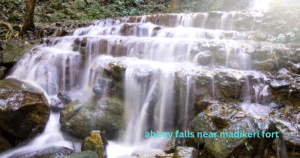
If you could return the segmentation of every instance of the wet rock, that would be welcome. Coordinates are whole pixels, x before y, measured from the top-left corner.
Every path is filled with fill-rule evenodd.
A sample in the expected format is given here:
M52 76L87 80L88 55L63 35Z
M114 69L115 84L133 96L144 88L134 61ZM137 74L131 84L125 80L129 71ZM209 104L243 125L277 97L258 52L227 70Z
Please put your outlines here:
M256 70L260 70L271 71L275 69L276 67L276 62L272 59L267 59L269 60L261 61L255 61L253 62L253 66Z
M161 29L162 28L158 26L154 28L153 27L153 31L152 36L156 36L157 34Z
M288 89L290 86L291 85L288 81L284 80L272 80L270 84L271 88L275 90L284 89Z
M104 93L105 89L109 83L109 80L104 78L99 78L97 82L99 82L94 86L93 86L92 90L98 97L102 97L102 96Z
M142 157L156 157L157 154L163 154L165 153L161 150L157 149L146 149L148 150L142 149L138 149L134 151L133 152L131 156Z
M66 30L62 29L59 34L58 36L62 37L68 35L68 32Z
M52 98L50 102L50 107L53 112L58 112L62 110L63 110L64 106L65 108L65 104L63 104L60 100Z
M283 138L285 147L290 151L292 151L295 147L296 151L299 151L300 145L300 139L298 130L300 129L300 125L299 124L292 121L292 122L283 115L284 116L280 116L280 114L276 114L271 117L273 118L276 125L276 126L281 133L282 135L283 136L279 135ZM278 141L281 141L278 137L276 142L275 143L279 143ZM278 144L277 144L276 146L276 148Z
M258 47L260 48L256 48L252 55L252 59L255 60L261 61L270 59L272 58L272 54L269 48L265 47ZM261 44L260 42L259 44Z
M133 27L135 27L135 25L129 24L124 24L120 31L121 35L126 36L128 36L133 35L134 31Z
M113 80L118 81L120 81L125 78L124 77L126 67L124 67L124 66L117 63L110 63L107 68L104 69L104 73L108 76L110 76Z
M81 151L85 151L89 150L93 151L97 153L99 158L103 158L106 157L106 153L105 150L108 143L105 138L104 139L101 135L101 132L99 130L95 130L91 132L89 136L85 138L82 144Z
M82 39L84 40L81 41L81 47L85 47L87 43L87 38L86 37Z
M208 51L204 51L202 52L201 52L197 54L198 58L198 63L201 65L208 65L210 63L212 56L212 54Z
M293 62L291 68L294 73L299 74L300 74L300 64L293 64Z
M0 154L3 150L4 151L8 149L12 147L11 146L7 140L1 137L0 138Z
M66 105L67 104L71 103L72 101L72 100L67 94L63 92L59 92L57 95L57 96L62 102L62 103Z
M214 52L214 57L218 63L221 63L219 64L225 65L226 63L226 50L223 48L219 49L215 54Z
M63 157L65 158L76 158L74 157L79 158L98 158L98 154L95 152L88 150L87 151L77 152L79 153L74 153L70 155L66 156Z
M74 40L74 44L79 45L80 44L80 40L81 39L77 38Z
M96 129L101 131L106 138L110 139L114 138L118 135L118 131L124 126L123 117L124 107L123 103L120 99L114 98L110 98L106 99L104 98L100 99L96 96L93 97L86 100L88 101L79 102L78 100L67 105L61 113L60 121L63 130L67 132L71 135L77 138L82 139L89 135L91 131Z
M235 123L227 127L222 130L218 131L217 137L208 139L205 140L205 147L211 154L217 158L232 157L238 157L239 155L246 156L250 156L252 157L259 153L261 153L265 150L263 148L267 146L271 142L276 138L271 137L262 139L262 135L261 131L265 130L265 132L276 132L275 124L268 120L264 119L259 120L250 118L246 118L241 121ZM247 132L252 132L252 136L248 138L247 133L245 137L237 134L241 131ZM227 136L223 134L221 136L221 132L227 132L228 134ZM236 137L234 135L235 132L237 132ZM231 131L232 136L229 135ZM260 148L261 144L264 146ZM258 137L258 132L259 134L260 137ZM254 137L255 131L256 133Z
M0 80L0 92L1 90L0 99L0 136L5 138L9 138L8 142L13 146L17 145L19 143L27 140L33 137L42 132L49 118L50 110L46 99L44 95L37 89L31 85L20 81L10 79Z
M197 150L195 148L191 147L182 147L178 146L178 148L177 146L174 154L174 157L178 157L193 158L197 158L198 156Z
M68 148L64 147L48 147L50 148L43 149L37 150L39 151L34 151L22 153L18 153L11 156L9 158L41 158L39 157L48 158L56 158L66 156L71 154L75 152L74 151Z
M174 134L171 139L171 141L170 139L164 148L163 147L164 151L164 152L169 153L174 153L176 148L176 137Z
M103 90L100 86L96 85L97 86L93 86L92 90L97 96L102 97L103 93L104 94Z
M191 122L189 126L189 129L196 134L195 138L188 138L186 143L188 147L189 146L192 146L196 148L198 148L199 145L203 145L205 143L205 139L201 137L198 138L197 136L197 132L203 132L201 133L208 132L214 132L218 130L218 129L214 124L212 118L212 117L206 115L205 112L201 112L203 113L199 113Z
M280 109L285 107L285 105L280 103L277 104L273 102L272 102L268 104L268 106L274 109Z
M0 79L3 79L5 77L5 73L6 67L2 66L0 66Z

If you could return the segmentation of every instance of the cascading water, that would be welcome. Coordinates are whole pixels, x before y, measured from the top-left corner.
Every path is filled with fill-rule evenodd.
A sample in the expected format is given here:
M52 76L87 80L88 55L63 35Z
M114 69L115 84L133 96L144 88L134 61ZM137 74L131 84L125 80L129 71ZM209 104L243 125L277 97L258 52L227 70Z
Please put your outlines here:
M217 75L225 72L231 74L237 73L246 79L247 90L244 97L244 102L251 103L249 79L248 75L264 77L261 73L249 70L251 66L248 53L253 47L250 41L253 35L253 28L259 28L259 20L264 13L258 11L251 11L247 12L218 12L183 14L166 14L149 16L120 18L101 20L88 27L77 29L72 35L48 40L42 45L35 48L23 57L9 77L27 81L35 84L43 89L49 100L52 98L57 99L56 95L60 92L68 94L73 100L89 98L98 95L98 89L103 90L109 83L108 79L100 83L105 68L113 63L117 63L125 67L124 88L124 106L125 111L124 118L126 126L123 135L118 143L113 142L108 148L108 157L117 157L111 152L113 147L138 145L145 141L145 132L151 130L163 132L175 130L177 124L183 124L180 128L187 129L191 110L195 101L194 95L197 73L209 74L208 78L212 91L209 95L215 101L217 97L215 81ZM71 143L63 138L59 130L58 113L51 113L51 117L43 135L35 138L39 140L44 139L44 134L49 133L49 126L55 124L56 135L54 140L58 139L66 143L61 145L72 148ZM249 23L245 24L236 22L245 17ZM179 97L182 104L176 108L175 102ZM33 140L29 146L42 145ZM212 60L210 52L219 53ZM175 86L183 86L177 92ZM219 67L213 67L218 62ZM50 141L49 145L56 145ZM242 77L236 77L238 81Z

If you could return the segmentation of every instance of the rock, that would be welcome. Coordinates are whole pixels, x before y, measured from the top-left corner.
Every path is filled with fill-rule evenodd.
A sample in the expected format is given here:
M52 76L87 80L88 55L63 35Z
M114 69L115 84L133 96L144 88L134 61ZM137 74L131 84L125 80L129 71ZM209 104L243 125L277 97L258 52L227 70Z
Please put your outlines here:
M297 64L293 64L291 68L292 68L293 72L297 74L300 74L300 64L299 63Z
M98 158L98 154L95 152L88 150L86 151L84 151L76 153L66 156L62 157L65 158Z
M0 154L3 150L4 151L8 149L12 147L11 146L7 140L1 137L0 138Z
M59 22L58 21L55 25L58 27L61 27L63 25Z
M9 64L10 65L11 65L17 62L28 50L28 48L30 48L34 47L27 42L28 43L27 45L25 41L25 44L18 42L14 42L16 43L7 43L6 46L5 51L4 49L1 53L1 65L6 65L7 68Z
M102 97L102 96L104 93L105 89L109 83L109 80L104 78L99 78L98 83L94 86L93 86L92 90L98 97Z
M260 70L271 71L275 69L276 67L276 62L272 59L267 59L269 60L261 61L254 61L253 64L255 66L253 66L256 70Z
M92 90L97 96L102 97L103 93L104 95L103 89L99 86L95 85L97 86L93 86Z
M198 148L199 145L203 145L205 143L205 139L201 137L197 138L197 132L203 132L201 133L208 132L214 132L218 130L218 129L213 123L212 117L208 116L203 112L201 113L199 113L191 122L189 126L189 129L196 134L195 138L188 138L186 144L188 145L186 146L191 146L197 148Z
M8 158L56 158L66 156L71 154L75 152L74 151L68 148L64 147L48 147L50 148L41 149L37 151L33 151L24 153L18 153L11 156Z
M239 157L239 155L244 156L249 156L253 157L255 155L259 153L263 153L265 147L273 141L277 136L267 138L262 136L262 131L267 132L274 132L275 135L276 131L277 133L275 124L267 119L260 119L246 118L241 121L235 123L219 131L215 138L209 138L205 140L205 148L210 153L217 158ZM246 137L239 135L233 136L233 133L238 132L247 132ZM247 137L248 131L252 133L251 137ZM221 134L221 132L228 133L228 135ZM263 145L262 148L259 146ZM229 134L232 133L232 136Z
M275 90L284 89L288 89L289 88L291 84L287 81L285 80L272 80L270 83L271 88Z
M57 95L57 96L62 102L62 103L66 105L67 104L71 103L72 101L72 100L67 94L63 92L59 92Z
M2 66L0 66L0 79L3 79L5 77L5 73L6 67Z
M121 29L120 31L121 35L126 36L128 36L133 35L134 31L134 29L132 28L137 27L135 25L131 24L129 24L125 23Z
M82 40L80 45L82 46L80 47L85 47L87 43L87 38L86 37L82 39L84 40Z
M81 151L85 151L89 150L93 151L97 153L99 158L102 158L106 157L106 145L108 145L108 142L104 139L106 138L101 137L101 132L99 130L95 130L91 132L89 136L85 138L82 144Z
M198 156L197 150L195 148L191 147L182 147L178 146L178 148L177 146L174 154L174 157L178 157L191 158L197 158Z
M60 38L61 37L68 35L68 32L66 30L62 29L59 34Z
M285 107L285 105L280 103L277 104L273 102L272 102L268 104L268 106L274 109L280 109Z
M80 44L80 40L81 39L77 38L74 40L74 44L79 45Z
M219 49L215 54L214 52L214 57L218 63L221 63L219 64L225 65L226 63L226 50L223 48Z
M109 139L116 138L120 129L123 128L124 124L123 120L124 104L120 99L114 98L107 98L109 99L102 98L100 99L96 96L88 99L84 102L75 101L67 105L61 113L60 121L62 128L68 132L71 135L77 138L82 139L89 135L91 130L101 130L104 136Z
M50 110L46 99L44 95L39 90L32 86L27 83L22 82L17 80L10 79L6 79L0 81L0 136L11 139L7 140L12 146L14 146L21 142L25 141L33 137L42 132L49 118Z
M276 125L276 126L281 133L284 141L284 143L286 147L290 152L291 150L292 152L293 148L298 149L300 148L300 139L298 130L300 127L300 125L297 123L292 122L284 116L280 116L280 114L277 114L271 117L273 118ZM278 142L281 139L277 139ZM275 143L277 143L276 141Z
M208 65L210 62L212 57L212 53L211 55L210 51L205 51L201 52L197 54L198 58L198 63L201 65Z
M169 153L174 153L175 152L176 144L176 137L174 134L171 139L171 140L168 141L167 145L163 148L164 150L164 152Z
M131 156L142 157L146 158L147 157L157 157L155 156L159 154L163 154L165 153L161 150L157 149L146 149L148 150L142 149L138 149L134 151L133 151Z
M53 112L60 112L65 106L60 100L52 98L50 103L50 107Z

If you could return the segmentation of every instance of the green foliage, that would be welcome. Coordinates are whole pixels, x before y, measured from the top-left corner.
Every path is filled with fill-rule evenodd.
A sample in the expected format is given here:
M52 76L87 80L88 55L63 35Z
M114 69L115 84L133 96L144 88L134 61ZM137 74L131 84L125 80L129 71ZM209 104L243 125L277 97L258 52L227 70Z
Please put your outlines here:
M181 4L180 9L182 10L180 11L187 12L199 12L199 1L195 0L184 0Z
M112 3L108 4L105 6L103 1L90 0L86 7L85 5L84 12L85 14L82 18L86 20L102 19L107 18L113 17L132 16L140 15L144 13L139 7L138 9L138 2L134 2L129 0L121 0L113 1ZM76 8L78 9L83 7L81 6L84 5L78 1L80 0L78 0L74 2L79 5Z

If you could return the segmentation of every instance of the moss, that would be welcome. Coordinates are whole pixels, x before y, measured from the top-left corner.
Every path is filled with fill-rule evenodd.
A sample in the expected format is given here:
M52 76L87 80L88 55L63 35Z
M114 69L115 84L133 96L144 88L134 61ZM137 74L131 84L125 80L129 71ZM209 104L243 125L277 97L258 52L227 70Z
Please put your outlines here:
M13 64L19 60L22 56L32 48L33 48L33 45L27 45L23 43L20 41L11 41L7 43L6 42L6 47L2 52L2 61L1 59L2 64Z

